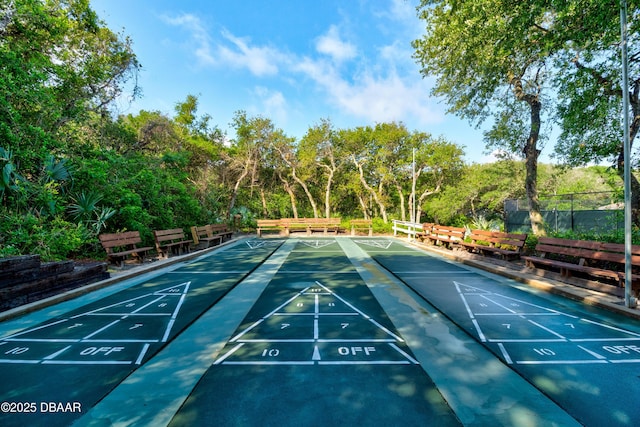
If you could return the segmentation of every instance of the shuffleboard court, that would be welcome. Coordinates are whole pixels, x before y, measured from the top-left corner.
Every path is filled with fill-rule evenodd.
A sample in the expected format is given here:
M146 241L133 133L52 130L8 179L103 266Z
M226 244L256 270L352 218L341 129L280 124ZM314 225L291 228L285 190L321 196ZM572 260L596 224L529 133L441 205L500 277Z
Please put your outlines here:
M229 425L436 425L569 426L582 425L632 426L639 417L640 328L632 322L555 297L532 293L512 281L440 258L394 238L336 238L241 239L214 251L100 291L1 325L0 350L1 394L5 402L23 403L21 413L2 409L0 425L85 426L120 425L138 426ZM38 406L32 414L24 410L32 403Z
M275 426L330 425L460 425L457 418L358 273L335 239L305 239L298 242L185 403L173 419L171 426L212 425L271 425Z
M510 285L507 280L490 277L474 270L392 241L362 239L356 242L375 260L399 278L469 334L489 349L506 364L540 389L580 422L588 426L636 426L640 417L640 331L636 328L619 326L615 316L605 312L595 315L593 309L589 314L561 301L542 297Z
M277 241L243 243L203 256L165 273L35 326L0 338L0 371L2 375L0 394L4 402L12 402L16 411L9 407L0 412L0 425L7 426L42 425L50 426L67 425L87 411L132 372L141 366L266 259L279 245Z

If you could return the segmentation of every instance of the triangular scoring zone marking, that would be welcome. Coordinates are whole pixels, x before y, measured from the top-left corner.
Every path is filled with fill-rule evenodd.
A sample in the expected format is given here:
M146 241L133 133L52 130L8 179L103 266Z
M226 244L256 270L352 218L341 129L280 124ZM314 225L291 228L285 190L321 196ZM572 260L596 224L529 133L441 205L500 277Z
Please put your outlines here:
M298 242L310 248L317 249L323 248L325 247L336 243L335 240L308 240L304 239L306 240L301 240Z
M383 249L387 249L391 246L393 242L388 240L354 240L355 243L366 245L377 248Z
M222 355L214 364L413 364L418 364L417 360L399 347L405 340L387 328L321 283L316 281L314 285L309 286L298 292L279 306L232 337L228 344L234 346ZM361 336L363 328L371 336Z
M191 282L185 282L177 285L105 306L86 312L29 329L0 339L0 363L57 364L140 364L151 345L167 341L176 319L188 292ZM159 321L166 324L161 337L155 332L146 333L144 326L147 321ZM91 319L105 319L97 322L86 320Z
M262 240L247 240L246 242L247 246L251 249L254 249L266 246L270 246L284 242L284 240L280 239L264 239Z
M640 334L613 326L587 319L483 289L455 281L453 282L481 342L496 344L508 364L529 364L640 363L640 345L636 345L633 341L640 341ZM521 335L517 331L525 331L526 335ZM485 323L484 329L480 323Z

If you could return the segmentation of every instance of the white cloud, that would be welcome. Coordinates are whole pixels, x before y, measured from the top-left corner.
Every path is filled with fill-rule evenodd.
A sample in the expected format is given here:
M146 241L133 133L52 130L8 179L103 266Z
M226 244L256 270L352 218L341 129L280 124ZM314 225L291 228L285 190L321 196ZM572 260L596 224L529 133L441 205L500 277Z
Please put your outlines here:
M183 14L175 17L164 16L162 19L170 25L184 28L190 32L194 49L194 54L201 63L211 65L215 64L215 59L212 53L210 42L211 42L210 38L206 29L197 16L190 14Z
M317 39L316 48L318 52L331 56L335 61L340 62L354 58L357 53L355 46L347 42L345 42L341 39L336 26L332 25L327 33L327 34L321 36Z
M272 75L278 73L278 62L283 59L282 54L275 49L268 47L253 47L249 45L250 40L237 37L225 30L222 33L223 37L231 43L232 47L218 45L218 52L220 56L220 60L227 64L240 68L246 68L253 74L257 76Z
M260 86L254 88L253 93L259 100L261 106L254 109L265 113L266 116L271 118L278 122L287 122L288 113L288 106L284 96L280 91L276 91Z
M237 36L224 29L218 41L211 38L197 16L185 14L172 18L165 18L166 23L188 29L194 46L194 54L202 64L220 67L225 66L247 70L257 77L276 76L289 87L297 87L302 91L319 93L314 102L332 105L338 112L371 123L377 122L400 121L422 125L440 123L444 117L442 109L435 105L429 96L428 80L421 79L407 43L395 38L388 40L386 45L373 48L373 55L360 61L354 61L358 54L358 47L341 36L337 26L333 25L322 35L316 39L315 51L304 57L297 56L270 46L254 45L249 38ZM259 105L249 108L268 115L286 122L288 104L281 88L276 90L263 86L257 86L252 92ZM409 16L407 3L396 1L391 6L394 12L393 19L418 20ZM301 74L309 79L305 82L300 79ZM300 86L311 82L311 87ZM405 40L406 35L399 38Z
M191 38L190 42L193 53L202 65L218 66L225 65L237 68L246 68L253 74L257 76L273 75L278 72L278 62L283 59L281 54L275 49L268 47L251 47L249 39L238 37L225 30L221 31L222 41L214 42L199 17L191 14L184 14L173 17L163 17L164 21L173 26L181 27L189 32Z
M344 112L374 122L401 121L405 122L410 118L422 124L438 123L443 120L443 115L440 110L429 105L428 88L424 80L400 76L392 69L386 69L386 75L375 75L369 72L354 77L352 83L339 73L331 64L306 58L298 66L298 70L306 75L318 84L327 94L330 102Z

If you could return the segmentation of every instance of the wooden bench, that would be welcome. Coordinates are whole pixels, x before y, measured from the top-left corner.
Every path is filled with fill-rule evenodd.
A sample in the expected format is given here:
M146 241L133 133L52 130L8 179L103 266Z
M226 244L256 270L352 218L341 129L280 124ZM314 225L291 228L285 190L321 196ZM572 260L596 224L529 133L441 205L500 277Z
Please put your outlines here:
M463 240L466 231L464 227L454 227L438 225L434 225L429 234L424 239L435 245L440 244L448 248L458 244Z
M499 255L504 259L511 259L520 257L521 253L526 241L527 234L521 233L508 233L495 231L475 229L471 231L468 237L470 241L463 241L459 243L468 251L480 253L484 255L489 254L495 254Z
M147 253L155 248L151 247L137 247L142 241L139 231L130 231L119 233L108 233L99 235L99 239L107 254L108 260L114 263L118 266L122 266L125 260L130 256L138 262L142 263Z
M340 230L341 218L304 218L302 225L307 227L306 228L307 235L310 235L314 232L321 232L325 235L331 232L337 235Z
M227 225L222 223L217 223L219 224L209 224L209 226L211 230L212 235L220 235L222 236L222 240L223 242L231 239L232 235L233 235L233 231L229 230Z
M277 220L271 220L263 219L257 221L257 233L260 237L264 231L268 231L277 230L278 232L287 236L294 232L303 232L310 236L314 232L321 232L326 235L330 232L337 234L340 230L341 218L282 218Z
M191 231L194 245L200 247L201 245L203 250L204 249L221 244L223 240L223 235L213 233L210 225L206 225L202 226L195 226L191 227Z
M625 264L625 252L623 244L608 243L593 241L578 240L544 237L540 237L535 249L538 254L537 256L521 256L529 268L536 268L542 266L558 270L563 277L570 277L576 272L616 281L619 286L624 286L625 280L624 268ZM633 244L631 256L632 266L634 272L632 276L633 285L637 284L640 277L637 270L640 266L640 246Z
M355 236L358 231L366 231L368 236L372 236L372 219L350 219L351 232L351 236Z
M303 232L307 234L310 234L307 223L305 222L305 218L281 218L280 223L282 226L284 231L284 235L289 236L293 232Z
M284 233L285 227L279 219L257 219L257 227L256 232L258 237L261 237L265 231L278 231L279 235Z
M422 227L422 231L416 233L416 238L423 242L431 233L435 224L433 223L423 223Z
M159 255L165 258L168 258L170 253L177 254L188 253L193 240L187 240L183 229L179 228L174 229L158 230L153 231L156 245L156 249Z

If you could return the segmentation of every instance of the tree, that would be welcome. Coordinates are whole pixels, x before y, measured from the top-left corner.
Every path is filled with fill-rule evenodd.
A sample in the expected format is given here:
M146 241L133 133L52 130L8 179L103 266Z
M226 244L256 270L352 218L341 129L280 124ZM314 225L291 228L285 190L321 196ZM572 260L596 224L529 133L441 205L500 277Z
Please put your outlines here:
M325 217L330 218L332 209L331 198L334 180L337 172L342 163L337 137L330 120L326 119L309 128L307 132L298 144L298 151L299 155L303 160L303 164L307 164L314 163L316 167L320 168L324 176L324 184L325 189L324 193Z
M110 31L90 7L88 0L25 0L5 3L0 12L0 146L11 148L19 159L23 170L33 173L51 151L61 150L65 127L70 122L81 119L88 111L97 111L105 115L110 102L122 94L123 85L135 76L140 66L131 48L130 40Z
M525 158L527 172L525 182L526 193L529 200L532 229L535 234L544 234L544 226L539 205L537 186L537 165L540 149L543 109L547 81L548 33L544 28L549 17L547 8L537 2L516 2L505 0L423 0L418 8L420 19L425 21L427 33L424 37L413 42L414 56L421 65L423 76L436 75L436 83L432 91L434 95L443 96L449 106L449 111L480 125L490 116L494 117L493 128L484 135L489 146L498 146Z
M554 41L564 49L554 63L559 70L557 81L559 104L557 116L561 131L556 151L566 163L573 166L608 160L615 166L622 177L624 167L623 130L621 111L622 99L621 77L619 1L575 0L567 2L554 2L555 12ZM640 130L640 24L638 20L640 8L637 2L629 2L628 61L630 113L629 130L631 146ZM631 181L634 208L640 207L640 184L633 174Z
M347 130L340 132L341 145L343 144L362 186L366 192L374 201L384 222L388 222L387 207L390 195L389 188L393 181L393 173L397 165L397 158L394 154L402 144L403 140L408 134L404 125L399 125L395 123L389 124L379 124L374 128L368 127L359 127L352 130Z
M415 222L420 222L423 207L427 198L440 192L448 186L460 180L464 170L463 156L464 152L460 147L442 138L433 139L430 135L424 133L416 132L412 135L416 149L415 181L417 185L415 196L417 200L417 209Z
M319 218L319 212L315 198L311 191L306 181L315 177L315 164L312 159L308 158L304 150L296 150L294 143L295 140L291 138L284 138L280 137L274 139L272 146L288 169L289 173L293 179L303 190L312 208L314 218ZM281 177L281 179L285 185L285 189L290 187L287 181ZM293 198L293 193L289 189L289 193ZM293 212L297 212L296 208Z
M505 199L520 198L524 196L524 180L525 168L523 163L510 160L502 160L492 163L467 165L459 174L459 179L452 183L434 198L433 202L427 206L427 212L430 217L448 223L453 223L458 218L485 218L491 220L501 216L504 211L504 203Z
M231 141L231 145L224 155L228 172L232 176L233 186L229 203L228 213L234 208L242 183L249 180L249 192L253 195L254 189L259 189L259 194L263 194L267 184L263 178L273 179L275 170L279 167L274 159L281 157L276 155L275 147L289 146L292 142L291 138L287 137L282 130L276 128L270 119L262 117L248 117L245 111L236 111L232 124L236 131L236 138ZM263 211L266 203L263 196Z

